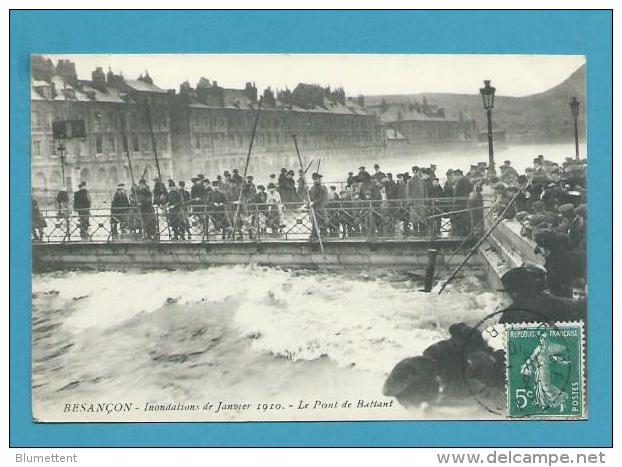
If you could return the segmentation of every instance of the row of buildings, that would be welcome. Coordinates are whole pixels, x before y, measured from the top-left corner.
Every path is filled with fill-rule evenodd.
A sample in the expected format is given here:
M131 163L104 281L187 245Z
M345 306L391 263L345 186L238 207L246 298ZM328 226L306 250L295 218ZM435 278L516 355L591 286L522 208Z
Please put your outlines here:
M108 191L118 183L158 176L155 153L162 178L187 179L200 172L209 177L234 168L243 169L260 100L261 105L249 170L260 177L277 171L282 167L297 168L298 162L291 135L296 133L299 145L304 154L325 159L346 156L361 161L372 155L381 159L383 153L432 144L442 144L475 141L475 122L446 117L443 109L427 104L365 106L364 98L346 98L344 90L301 83L294 89L275 92L269 87L260 94L251 81L242 89L227 89L203 77L194 88L188 82L182 83L179 90L165 90L157 86L148 72L134 80L101 68L94 70L89 80L80 79L72 62L60 59L55 65L50 59L35 55L32 60L31 119L32 141L32 190L42 195L54 193L63 187L74 190L79 181L87 181L93 191ZM78 122L79 131L58 133L58 122Z

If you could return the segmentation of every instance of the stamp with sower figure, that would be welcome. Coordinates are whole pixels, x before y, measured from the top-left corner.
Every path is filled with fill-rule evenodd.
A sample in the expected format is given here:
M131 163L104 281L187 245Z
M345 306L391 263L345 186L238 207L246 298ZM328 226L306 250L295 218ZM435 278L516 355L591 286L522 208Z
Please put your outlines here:
M506 324L507 411L508 418L516 419L577 419L586 418L585 379L584 363L585 359L584 328L582 322L565 322L553 324L532 323Z

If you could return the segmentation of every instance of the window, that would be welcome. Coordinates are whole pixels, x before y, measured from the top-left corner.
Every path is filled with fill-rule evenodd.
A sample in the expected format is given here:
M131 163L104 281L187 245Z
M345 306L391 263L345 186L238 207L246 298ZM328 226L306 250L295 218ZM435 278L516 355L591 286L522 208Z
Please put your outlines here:
M33 140L33 155L36 156L40 156L41 154L41 141L37 139Z
M140 151L139 142L138 136L134 136L132 137L133 145L133 151L136 152Z
M109 145L110 153L115 153L116 151L116 147L115 140L114 136L110 136L109 139Z
M195 143L195 149L200 150L201 148L200 138L198 137L197 136Z
M49 154L51 155L55 155L56 153L56 147L55 142L54 140L50 140L49 143Z
M33 127L35 126L39 126L41 123L41 115L39 111L33 111L32 114L31 123Z
M96 153L98 154L102 154L103 152L103 143L102 138L98 136L97 138L96 136Z

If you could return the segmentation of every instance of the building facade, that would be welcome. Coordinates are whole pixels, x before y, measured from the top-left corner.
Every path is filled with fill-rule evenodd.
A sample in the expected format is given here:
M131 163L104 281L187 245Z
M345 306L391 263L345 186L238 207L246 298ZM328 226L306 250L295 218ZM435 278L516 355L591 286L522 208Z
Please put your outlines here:
M422 102L384 104L368 107L369 111L374 113L379 119L387 151L397 153L407 151L425 150L431 148L471 145L476 145L478 132L474 119L453 118L446 115L445 109L428 103L425 97Z
M148 72L134 80L98 68L93 71L89 80L78 79L73 62L60 59L56 65L41 56L32 59L31 125L32 187L36 197L52 199L61 188L73 192L81 181L86 181L91 191L109 196L119 182L130 184L144 177L151 184L154 178L186 180L200 173L210 178L236 168L243 172L256 119L257 124L248 171L261 180L285 167L296 170L300 168L292 136L296 135L303 161L315 160L330 163L332 159L359 161L379 160L385 155L450 144L476 143L477 133L474 121L448 118L443 109L425 102L419 103L366 106L363 97L347 98L343 89L304 84L275 93L269 86L259 95L254 83L248 82L243 89L224 88L202 77L194 88L183 82L178 92L162 89L155 85ZM59 135L52 127L60 122L77 122L82 131Z
M379 152L384 144L377 118L355 103L345 100L345 95L312 85L299 85L293 92L285 91L276 96L270 87L263 91L261 109L258 116L259 101L257 90L253 83L247 83L245 89L225 89L202 78L196 88L192 88L186 83L182 84L179 93L171 97L172 141L176 172L183 178L199 173L210 176L235 168L243 172L255 121L258 117L249 168L249 173L262 176L277 172L281 167L298 168L299 164L292 137L295 133L301 151L307 160L310 156L327 160L333 157L359 155L363 152ZM303 90L311 89L321 94L321 101L305 98Z
M73 192L81 181L86 181L92 192L112 192L119 182L131 183L133 174L136 181L142 176L155 177L157 173L154 155L154 140L163 178L172 175L172 166L167 92L154 86L148 75L137 80L124 80L122 76L109 72L106 76L101 68L95 69L90 81L78 80L75 73L64 73L65 69L50 69L47 74L39 72L33 67L31 99L31 172L33 193L43 198L53 197L61 188ZM52 124L67 121L82 122L84 133L60 136L54 133ZM153 136L148 124L149 116L152 122Z

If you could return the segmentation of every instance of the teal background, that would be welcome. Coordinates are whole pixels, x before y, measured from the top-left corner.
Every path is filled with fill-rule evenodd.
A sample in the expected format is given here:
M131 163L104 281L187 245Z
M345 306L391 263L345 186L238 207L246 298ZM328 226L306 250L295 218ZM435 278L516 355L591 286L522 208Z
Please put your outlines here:
M612 208L612 13L608 11L147 11L11 11L10 20L10 444L15 447L38 446L458 446L610 446L612 442ZM33 53L162 53L243 52L282 53L490 53L583 54L587 56L588 96L589 205L589 311L589 420L584 422L452 422L448 421L374 422L118 424L34 424L31 417L30 388L30 169L29 55Z

